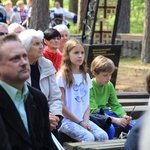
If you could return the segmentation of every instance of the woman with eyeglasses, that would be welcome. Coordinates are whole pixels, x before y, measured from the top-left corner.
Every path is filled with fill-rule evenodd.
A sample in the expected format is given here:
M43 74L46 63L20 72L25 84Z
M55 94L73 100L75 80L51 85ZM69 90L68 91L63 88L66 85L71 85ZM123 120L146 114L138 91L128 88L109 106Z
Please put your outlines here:
M59 32L59 31L56 30L56 29L50 28L52 29L48 29L44 31L44 42L46 46L44 49L43 56L44 54L44 57L52 61L53 64L57 72L60 68L60 66L62 58L62 54L58 48L60 43L61 36Z

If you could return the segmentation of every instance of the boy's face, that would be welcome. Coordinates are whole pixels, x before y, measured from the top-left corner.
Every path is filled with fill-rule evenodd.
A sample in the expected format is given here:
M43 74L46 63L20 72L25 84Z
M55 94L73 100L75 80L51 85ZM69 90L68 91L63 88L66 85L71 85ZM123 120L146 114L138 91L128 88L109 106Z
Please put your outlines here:
M96 83L99 85L103 85L107 84L110 80L112 75L112 72L100 72L99 74L95 73L94 74Z

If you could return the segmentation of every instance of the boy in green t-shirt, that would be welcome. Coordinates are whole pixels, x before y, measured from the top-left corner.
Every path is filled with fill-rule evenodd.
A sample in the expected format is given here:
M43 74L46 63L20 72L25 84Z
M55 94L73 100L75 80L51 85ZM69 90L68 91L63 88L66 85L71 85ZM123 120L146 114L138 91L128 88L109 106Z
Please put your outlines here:
M91 113L92 113L100 109L101 108L103 109L105 114L106 114L111 118L113 126L110 127L108 132L107 132L109 136L109 139L113 139L115 133L112 133L113 128L116 127L123 127L125 131L127 131L128 132L135 123L136 122L131 121L132 118L130 116L126 115L126 113L122 107L123 106L119 103L117 98L115 89L113 85L110 81L113 71L114 73L115 67L115 66L112 60L110 60L110 59L100 55L101 56L98 56L92 61L91 66L91 71L94 77L93 79L92 77L92 87L90 90L90 109ZM110 112L109 108L110 106L111 110ZM90 119L93 121L95 120Z

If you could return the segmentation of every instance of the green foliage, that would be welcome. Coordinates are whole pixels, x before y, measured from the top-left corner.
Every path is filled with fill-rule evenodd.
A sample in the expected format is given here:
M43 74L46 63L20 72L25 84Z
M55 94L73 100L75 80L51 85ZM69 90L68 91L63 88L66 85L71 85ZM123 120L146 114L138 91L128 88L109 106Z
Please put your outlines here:
M130 33L143 33L144 15L145 16L144 12L145 6L145 1L143 0L132 0L131 3L131 10L130 25Z
M144 0L143 0L132 0L131 3L131 7L130 22L130 33L143 33L144 16L145 2ZM109 21L108 19L110 25L113 25L114 19L114 17L110 18L109 17Z
M70 25L70 26L69 30L70 34L82 34L82 32L80 31L78 31L77 24L75 24L74 25L73 20L68 20Z

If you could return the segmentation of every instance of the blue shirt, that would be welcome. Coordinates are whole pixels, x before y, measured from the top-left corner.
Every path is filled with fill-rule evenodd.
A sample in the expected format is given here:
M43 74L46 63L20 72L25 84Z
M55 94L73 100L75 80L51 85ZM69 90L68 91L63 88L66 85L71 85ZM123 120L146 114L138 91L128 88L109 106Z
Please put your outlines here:
M28 133L29 133L28 130L28 123L26 113L24 104L29 92L28 88L26 84L24 84L23 91L21 91L13 87L2 81L0 81L0 84L4 89L10 97L11 98L19 113L25 127Z

